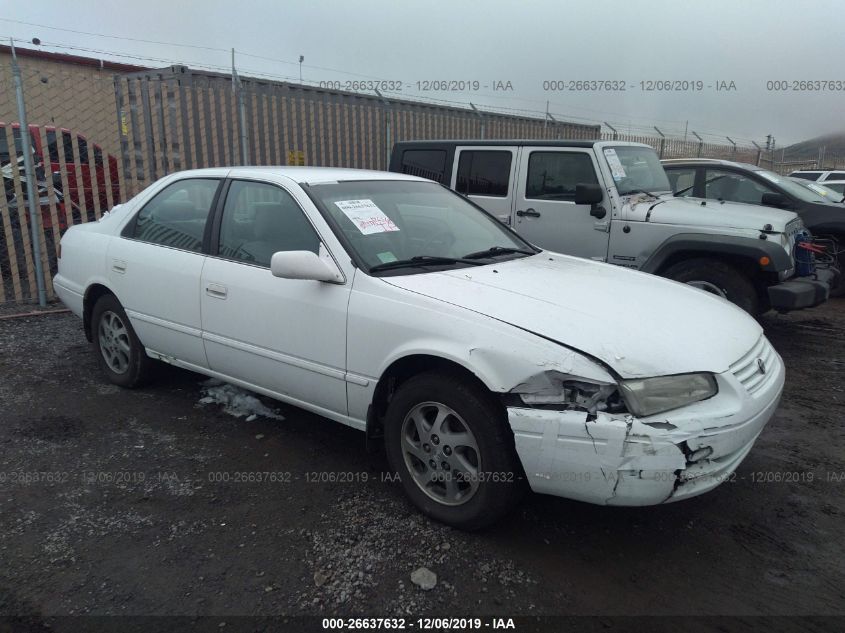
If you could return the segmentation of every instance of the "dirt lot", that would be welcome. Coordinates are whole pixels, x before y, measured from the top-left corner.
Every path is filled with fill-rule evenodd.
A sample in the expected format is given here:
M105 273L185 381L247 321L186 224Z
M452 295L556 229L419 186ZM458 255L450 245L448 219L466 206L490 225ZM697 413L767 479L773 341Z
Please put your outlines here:
M397 483L386 480L384 458L366 453L359 433L294 408L267 401L285 420L235 418L216 404L201 404L203 377L164 366L154 386L126 392L104 382L77 320L70 313L0 321L0 615L31 615L30 625L47 616L143 614L230 617L238 615L357 614L370 616L483 614L522 615L845 615L845 432L845 299L812 311L763 319L768 335L787 363L789 375L781 407L732 481L701 497L672 505L639 509L608 508L532 495L513 516L483 533L467 534L433 523L418 515L404 499ZM436 588L424 592L410 582L410 573L424 565L438 576ZM823 630L827 624L777 620L784 629ZM254 472L277 473L273 481L249 481ZM319 481L322 473L346 473L342 482ZM56 621L51 630L75 630Z

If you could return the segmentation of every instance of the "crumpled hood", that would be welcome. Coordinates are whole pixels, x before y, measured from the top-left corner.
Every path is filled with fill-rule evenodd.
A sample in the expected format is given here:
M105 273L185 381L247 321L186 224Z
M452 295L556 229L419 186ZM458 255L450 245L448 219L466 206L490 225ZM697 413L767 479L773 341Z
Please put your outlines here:
M489 265L446 271L382 278L386 283L483 314L553 340L599 359L626 378L704 371L723 373L754 345L763 331L757 322L733 304L695 288L654 276L610 265L544 251L538 255Z
M665 224L678 224L690 226L706 226L760 230L767 224L771 224L775 231L783 232L787 224L798 216L793 212L759 205L669 196L663 196L659 202L649 197L641 201L633 200L634 212L638 214L644 210L650 222ZM651 207L651 212L646 211Z

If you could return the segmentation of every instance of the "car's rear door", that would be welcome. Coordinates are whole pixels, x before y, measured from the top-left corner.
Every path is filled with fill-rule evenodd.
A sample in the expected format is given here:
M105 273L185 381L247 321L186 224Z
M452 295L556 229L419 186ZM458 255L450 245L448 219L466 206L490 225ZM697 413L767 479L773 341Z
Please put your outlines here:
M452 189L466 196L504 223L511 223L517 161L517 146L512 146L456 146L450 185Z
M205 257L203 246L210 213L223 181L222 177L183 178L170 183L149 199L123 229L121 236L110 243L107 259L107 266L109 283L125 310L142 344L152 351L201 368L208 367L201 335L200 302L200 279Z
M201 289L203 335L210 368L216 372L286 397L313 408L346 415L347 407L345 374L346 360L346 321L349 285L273 277L270 270L270 260L274 252L305 250L328 256L323 241L302 207L310 204L305 194L296 188L290 189L277 182L239 177L231 180L216 213L210 255L203 270Z

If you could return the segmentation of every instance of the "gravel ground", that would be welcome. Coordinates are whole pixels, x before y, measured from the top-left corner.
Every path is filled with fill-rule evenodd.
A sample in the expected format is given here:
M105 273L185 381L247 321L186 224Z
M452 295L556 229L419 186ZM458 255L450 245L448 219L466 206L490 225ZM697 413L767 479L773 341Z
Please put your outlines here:
M105 383L76 318L66 313L0 321L0 615L54 616L139 614L230 617L235 615L356 614L371 616L500 614L507 615L845 615L844 453L845 300L836 300L819 309L763 319L768 335L785 360L789 373L783 403L733 481L699 498L665 506L635 509L601 507L531 494L518 511L491 529L469 535L429 521L415 512L390 477L383 456L366 453L360 433L293 407L262 400L280 419L235 417L218 403L202 403L204 377L163 365L156 384L133 392ZM436 574L436 585L426 591L411 580L420 567ZM342 481L324 481L322 473L341 473ZM417 572L417 582L432 582L428 574ZM263 473L260 483L248 473Z

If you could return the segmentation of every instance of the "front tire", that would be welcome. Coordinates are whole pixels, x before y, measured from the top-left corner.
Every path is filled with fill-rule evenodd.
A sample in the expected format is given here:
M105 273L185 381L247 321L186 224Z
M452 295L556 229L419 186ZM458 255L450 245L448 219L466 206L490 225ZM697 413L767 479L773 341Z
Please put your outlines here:
M697 258L677 263L665 270L661 276L690 285L724 298L741 308L753 316L760 314L761 303L756 288L750 279L743 273L734 267L724 262L715 259Z
M525 488L523 473L515 451L513 435L507 423L504 409L482 388L462 376L450 373L428 372L414 377L401 385L388 406L385 419L385 437L387 457L393 471L399 474L405 493L420 510L431 518L461 529L475 530L493 523L513 508L521 497Z
M104 295L98 300L93 309L91 320L91 337L93 342L94 352L100 366L112 383L125 388L133 388L141 386L147 382L151 376L153 361L147 355L119 301L112 295Z

